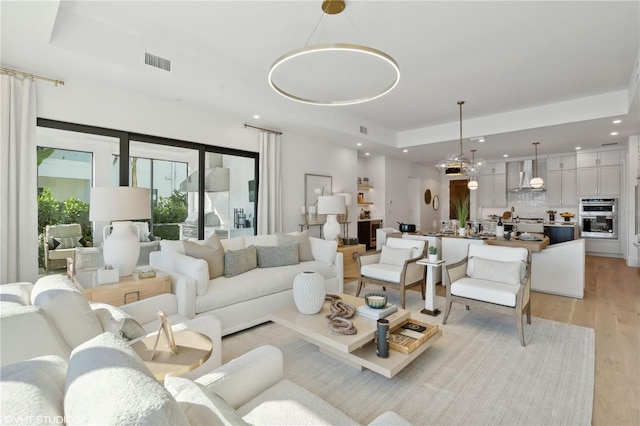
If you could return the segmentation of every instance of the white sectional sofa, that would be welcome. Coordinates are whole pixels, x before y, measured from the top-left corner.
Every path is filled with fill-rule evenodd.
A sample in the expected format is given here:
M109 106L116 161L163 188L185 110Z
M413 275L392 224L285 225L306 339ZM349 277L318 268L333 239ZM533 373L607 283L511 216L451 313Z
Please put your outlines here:
M252 246L257 247L259 258L261 252L269 252L270 247L275 254L277 248L294 243L298 245L298 261L281 266L265 267L258 261L258 267L231 277L222 275L211 279L211 259L199 258L186 254L184 241L161 240L161 250L150 254L150 266L171 275L174 292L178 299L178 313L190 319L205 314L213 314L221 321L223 336L267 321L266 313L293 302L292 286L295 276L304 271L313 271L322 274L325 279L327 293L343 293L343 264L342 253L337 253L337 242L324 240L312 237L306 231L286 234L249 236L242 236L218 241L215 235L204 241L190 241L201 245L222 244L221 254L226 258L229 252L235 253ZM214 236L216 241L212 243Z
M165 294L146 299L117 308L103 303L88 302L79 290L63 275L51 275L42 278L34 285L27 282L0 285L0 333L2 340L0 347L0 366L46 355L54 355L68 359L74 348L106 331L117 332L121 330L130 334L130 343L157 333L160 324L157 313L160 309L171 318L173 331L190 330L207 335L218 350L214 350L211 356L204 364L184 376L193 378L198 377L221 365L221 326L217 318L207 315L191 320L177 313L177 298L172 294Z
M284 378L283 356L280 350L271 346L261 346L193 381L182 377L167 376L162 384L156 380L143 362L124 340L111 333L103 333L75 348L68 359L53 355L36 358L4 366L0 368L3 424L163 425L351 425L357 422L307 390ZM393 412L383 412L370 425L409 425L407 421ZM366 407L370 412L377 407Z

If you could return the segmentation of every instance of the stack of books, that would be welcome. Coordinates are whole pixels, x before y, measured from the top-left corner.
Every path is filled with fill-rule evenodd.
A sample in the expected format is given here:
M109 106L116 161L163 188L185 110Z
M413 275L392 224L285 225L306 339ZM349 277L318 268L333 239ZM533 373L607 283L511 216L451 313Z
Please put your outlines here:
M357 312L358 314L369 318L376 319L384 318L398 311L396 305L387 303L387 304L384 308L378 309L372 308L366 305L362 305L357 307Z

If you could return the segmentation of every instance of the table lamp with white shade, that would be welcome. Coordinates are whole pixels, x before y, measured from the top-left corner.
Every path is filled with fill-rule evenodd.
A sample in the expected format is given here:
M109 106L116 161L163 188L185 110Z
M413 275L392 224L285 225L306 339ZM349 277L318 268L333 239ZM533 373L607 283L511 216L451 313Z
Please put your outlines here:
M335 240L340 233L340 225L337 220L337 214L344 214L346 210L345 197L343 196L334 195L332 196L322 196L318 197L318 214L323 214L327 215L326 221L323 227L324 240Z
M119 186L121 187L91 187L90 206L90 221L113 221L112 225L105 227L103 231L104 239L103 248L104 263L118 269L120 277L130 275L138 261L140 250L140 237L134 233L135 226L131 220L138 219L147 219L151 218L150 199L150 190L145 188ZM107 238L106 231L110 226L114 228Z

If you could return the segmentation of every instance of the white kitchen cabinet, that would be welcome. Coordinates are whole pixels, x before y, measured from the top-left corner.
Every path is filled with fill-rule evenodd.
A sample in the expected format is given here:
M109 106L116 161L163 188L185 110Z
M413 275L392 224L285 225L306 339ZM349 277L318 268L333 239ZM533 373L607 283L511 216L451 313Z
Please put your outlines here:
M621 165L621 151L617 150L611 150L609 151L587 152L582 152L577 154L577 166L578 168L606 166Z
M577 171L577 189L578 195L603 196L619 196L621 166L616 165L614 166L579 168Z
M547 202L550 207L577 207L577 173L575 169L568 169L566 170L548 170L545 185L547 189Z
M546 163L546 167L548 171L554 171L572 169L576 169L577 165L577 160L575 155L569 155L571 156L566 156L548 157Z
M506 194L506 174L496 174L494 175L483 175L479 176L479 185L481 200L481 207L504 207L507 205Z
M506 190L506 162L501 161L497 162L487 162L481 169L481 174L478 179L479 185L481 205L483 207L504 207L507 205Z

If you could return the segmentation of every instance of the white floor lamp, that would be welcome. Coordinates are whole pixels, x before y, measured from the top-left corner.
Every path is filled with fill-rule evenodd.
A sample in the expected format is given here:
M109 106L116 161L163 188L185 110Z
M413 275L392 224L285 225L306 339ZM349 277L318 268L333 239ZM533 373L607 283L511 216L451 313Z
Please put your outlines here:
M344 214L346 210L345 200L345 196L320 196L318 199L318 214L326 214L327 216L326 221L323 227L324 240L335 240L340 233L340 225L337 220L337 214Z
M134 233L135 226L131 220L138 219L147 219L151 218L150 199L150 190L145 188L129 187L97 187L91 188L90 221L114 221L110 226L114 227L108 238L106 231L109 225L103 229L104 240L103 245L103 253L105 264L118 269L120 276L126 276L131 274L138 261L140 250L140 237Z

